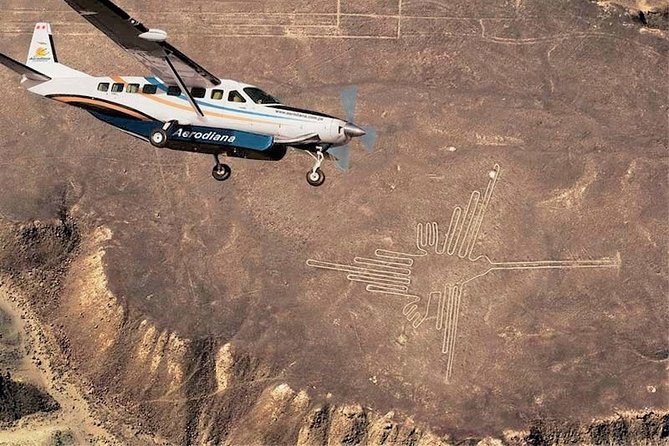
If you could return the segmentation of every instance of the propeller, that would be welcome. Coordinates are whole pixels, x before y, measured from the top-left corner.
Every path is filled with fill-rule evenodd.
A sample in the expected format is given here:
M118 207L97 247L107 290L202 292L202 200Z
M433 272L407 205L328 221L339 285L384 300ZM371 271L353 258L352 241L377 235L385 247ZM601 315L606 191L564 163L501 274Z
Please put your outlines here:
M344 132L351 137L359 137L365 149L368 153L372 152L377 138L377 134L374 128L368 127L359 127L354 124L357 101L357 86L351 86L342 90L341 95L341 103L346 115L346 119L348 123L344 128ZM328 153L335 158L336 164L339 169L343 171L347 171L349 166L350 156L350 150L348 145L331 148Z

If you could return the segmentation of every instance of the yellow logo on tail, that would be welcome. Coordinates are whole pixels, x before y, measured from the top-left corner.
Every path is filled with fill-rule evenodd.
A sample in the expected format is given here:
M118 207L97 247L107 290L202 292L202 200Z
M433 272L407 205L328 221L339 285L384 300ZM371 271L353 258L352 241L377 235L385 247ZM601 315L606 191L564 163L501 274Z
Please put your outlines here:
M45 47L39 47L35 52L35 57L39 58L43 58L48 56L49 52L47 48Z

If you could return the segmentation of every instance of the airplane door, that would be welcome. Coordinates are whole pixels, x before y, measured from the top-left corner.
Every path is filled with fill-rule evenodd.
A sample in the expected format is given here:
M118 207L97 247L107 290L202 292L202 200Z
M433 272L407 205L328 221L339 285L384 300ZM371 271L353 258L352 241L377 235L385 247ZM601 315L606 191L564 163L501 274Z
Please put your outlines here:
M234 114L242 124L244 128L251 132L255 130L257 126L253 119L249 119L253 116L244 112L249 111L249 99L245 98L238 90L231 90L227 96L229 107L240 111Z

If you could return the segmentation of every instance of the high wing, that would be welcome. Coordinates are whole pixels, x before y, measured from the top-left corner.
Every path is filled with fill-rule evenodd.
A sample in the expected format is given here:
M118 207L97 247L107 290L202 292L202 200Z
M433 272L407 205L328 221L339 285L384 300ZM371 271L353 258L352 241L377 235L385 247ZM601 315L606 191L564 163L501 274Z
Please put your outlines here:
M166 35L161 31L148 29L141 23L133 18L109 0L64 0L76 11L116 43L133 55L149 68L153 74L165 82L173 82L175 86L179 84L177 77L188 87L212 87L222 83L219 79L171 45L165 41ZM179 75L173 73L170 63Z

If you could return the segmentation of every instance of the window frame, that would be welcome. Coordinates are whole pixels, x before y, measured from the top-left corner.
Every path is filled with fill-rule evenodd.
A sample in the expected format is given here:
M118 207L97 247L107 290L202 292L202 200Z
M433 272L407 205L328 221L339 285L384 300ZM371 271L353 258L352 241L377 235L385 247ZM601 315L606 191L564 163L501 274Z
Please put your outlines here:
M108 92L110 88L110 83L108 82L101 82L98 84L97 91L100 92Z
M121 93L124 91L125 87L125 83L112 83L110 91L113 93Z
M211 92L210 98L214 100L224 100L225 96L225 91L221 89L213 89ZM220 97L214 97L215 94L219 93L220 93Z
M140 89L140 84L136 83L127 83L125 89L126 93L134 94L139 93Z

